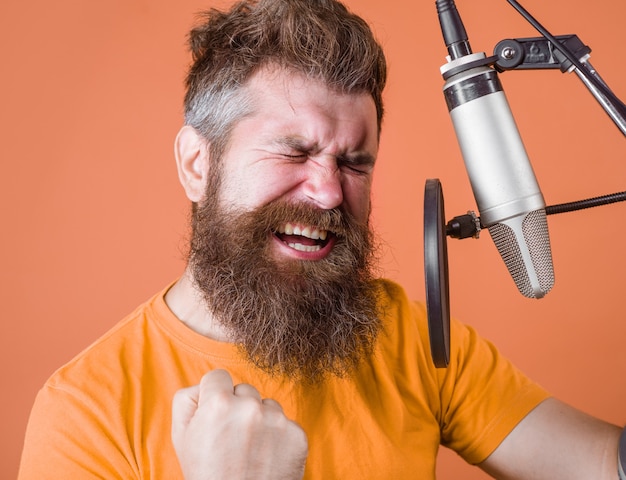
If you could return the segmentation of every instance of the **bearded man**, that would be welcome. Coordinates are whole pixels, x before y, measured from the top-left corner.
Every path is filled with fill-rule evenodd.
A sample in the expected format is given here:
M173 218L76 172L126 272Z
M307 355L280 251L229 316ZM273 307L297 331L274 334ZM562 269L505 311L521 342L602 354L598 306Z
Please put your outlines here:
M180 278L117 325L113 330L53 375L38 395L29 424L19 479L72 478L256 479L371 479L434 478L437 450L441 443L499 478L540 479L616 479L619 428L591 418L555 400L517 370L471 329L454 321L451 328L452 362L446 370L437 370L430 360L425 308L409 301L400 286L375 277L376 242L369 226L371 184L383 117L382 94L386 78L385 56L365 22L334 0L262 0L237 4L227 12L209 11L189 36L194 61L188 74L184 125L176 139L176 158L180 180L192 205L192 230L187 268Z

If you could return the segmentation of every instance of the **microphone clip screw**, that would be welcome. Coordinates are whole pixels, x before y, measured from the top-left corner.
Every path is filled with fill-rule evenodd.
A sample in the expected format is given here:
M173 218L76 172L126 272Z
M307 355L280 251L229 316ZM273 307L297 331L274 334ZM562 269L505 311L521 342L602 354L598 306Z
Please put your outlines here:
M454 217L454 218L447 223L446 228L446 234L452 238L463 239L472 237L478 239L482 228L480 219L474 211L468 211L467 214Z

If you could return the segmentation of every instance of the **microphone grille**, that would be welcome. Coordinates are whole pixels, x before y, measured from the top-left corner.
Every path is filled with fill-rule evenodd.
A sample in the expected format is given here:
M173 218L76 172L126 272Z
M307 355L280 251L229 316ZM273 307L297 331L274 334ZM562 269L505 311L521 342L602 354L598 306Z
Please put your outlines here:
M531 212L526 215L521 223L521 231L505 223L498 223L489 227L489 232L519 291L525 296L531 298L541 298L550 291L554 284L554 276L549 236L545 209L540 209Z

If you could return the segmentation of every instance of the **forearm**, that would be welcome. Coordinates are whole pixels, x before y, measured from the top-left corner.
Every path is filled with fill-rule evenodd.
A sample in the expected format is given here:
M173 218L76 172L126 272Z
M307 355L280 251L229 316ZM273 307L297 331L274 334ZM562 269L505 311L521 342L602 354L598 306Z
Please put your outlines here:
M554 399L549 399L542 403L519 424L488 459L479 466L489 473L500 480L523 480L527 479L540 480L579 480L618 480L618 441L621 431L619 427L599 420L576 410Z

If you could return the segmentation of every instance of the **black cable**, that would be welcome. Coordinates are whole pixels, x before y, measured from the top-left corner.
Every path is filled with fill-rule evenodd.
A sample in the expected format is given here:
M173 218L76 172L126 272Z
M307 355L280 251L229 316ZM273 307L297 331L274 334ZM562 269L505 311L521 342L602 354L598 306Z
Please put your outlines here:
M563 213L585 209L619 202L626 201L626 192L616 193L578 201L550 206L546 207L546 214L549 215Z

